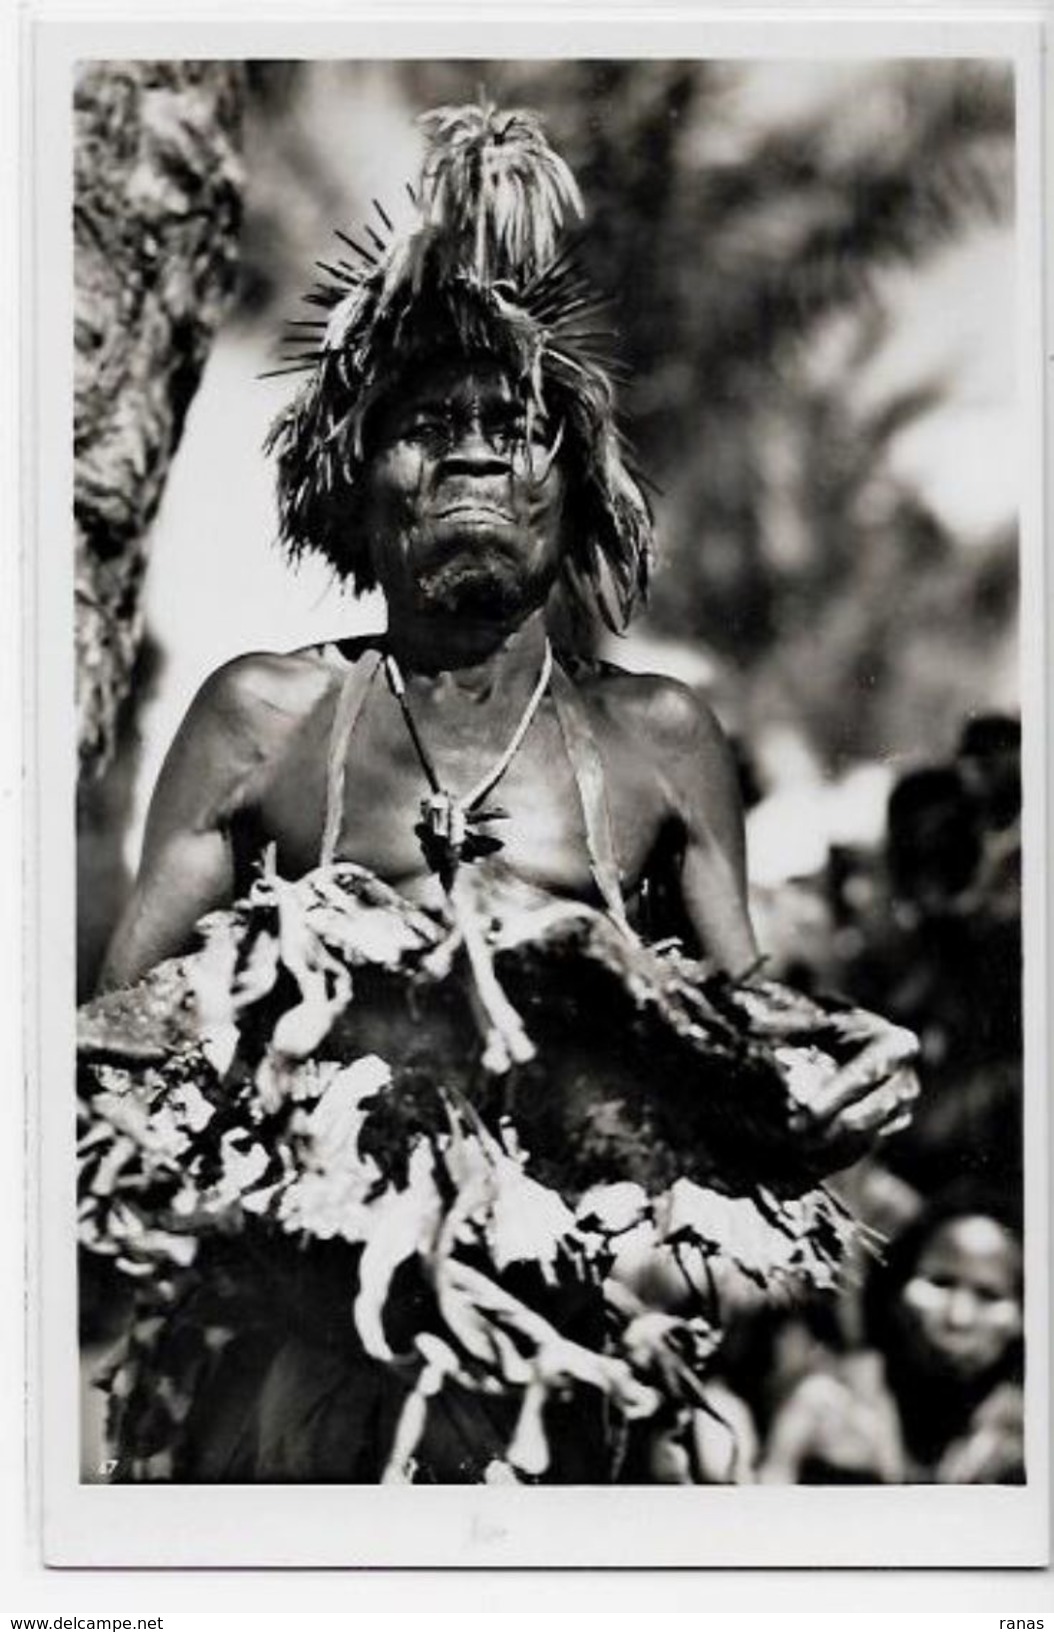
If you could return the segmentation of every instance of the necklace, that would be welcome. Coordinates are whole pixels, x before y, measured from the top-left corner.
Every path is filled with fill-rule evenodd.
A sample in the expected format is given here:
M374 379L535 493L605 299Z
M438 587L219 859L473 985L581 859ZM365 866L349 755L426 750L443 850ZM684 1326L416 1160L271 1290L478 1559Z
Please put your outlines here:
M392 693L398 703L431 792L421 802L421 821L414 826L428 865L448 886L461 861L472 861L502 848L502 840L478 829L480 825L506 817L508 812L498 808L484 808L484 801L504 775L522 743L538 709L551 677L553 658L548 639L537 682L508 745L491 768L461 798L444 788L421 736L409 704L404 678L394 657L388 653L384 660L386 677Z

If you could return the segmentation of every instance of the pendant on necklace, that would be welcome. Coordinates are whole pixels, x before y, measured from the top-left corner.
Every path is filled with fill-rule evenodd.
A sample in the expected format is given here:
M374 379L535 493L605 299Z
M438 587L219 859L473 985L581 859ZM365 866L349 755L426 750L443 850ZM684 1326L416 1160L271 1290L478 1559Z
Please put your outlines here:
M512 737L492 768L462 800L440 786L438 775L419 732L407 698L405 683L395 657L389 653L384 660L389 687L399 706L415 750L433 791L420 802L421 820L414 826L427 864L449 888L460 862L477 860L503 848L502 840L481 829L481 825L508 817L506 810L482 805L508 769L537 712L549 683L553 662L552 649L547 639L537 682Z
M503 846L502 840L489 833L478 831L477 825L506 817L507 812L498 808L468 810L448 791L440 789L421 800L421 821L414 827L429 866L442 873L451 873L461 861L472 861L500 850Z

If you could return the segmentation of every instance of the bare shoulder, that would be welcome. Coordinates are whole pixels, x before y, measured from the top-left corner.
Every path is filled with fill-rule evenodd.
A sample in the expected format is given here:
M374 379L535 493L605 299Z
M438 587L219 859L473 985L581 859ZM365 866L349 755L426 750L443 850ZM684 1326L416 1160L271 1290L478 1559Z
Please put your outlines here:
M713 843L731 859L740 878L745 864L745 840L738 766L731 744L709 703L690 687L669 677L604 668L584 681L583 690L601 716L607 716L637 756L645 758L664 789L672 812L683 823L684 831L701 842Z
M641 743L664 755L699 754L724 760L730 753L727 737L712 708L700 694L682 682L667 676L634 673L606 665L578 681L583 693L594 708L633 733Z
M252 800L260 776L340 680L339 671L320 654L307 651L288 654L258 651L232 658L214 671L199 688L172 745L154 798L160 812L188 814L205 822L228 815Z
M262 723L276 715L301 717L313 709L327 690L336 683L336 671L314 647L291 653L257 651L243 654L225 662L206 679L192 705L192 712L202 717L245 727L258 718Z

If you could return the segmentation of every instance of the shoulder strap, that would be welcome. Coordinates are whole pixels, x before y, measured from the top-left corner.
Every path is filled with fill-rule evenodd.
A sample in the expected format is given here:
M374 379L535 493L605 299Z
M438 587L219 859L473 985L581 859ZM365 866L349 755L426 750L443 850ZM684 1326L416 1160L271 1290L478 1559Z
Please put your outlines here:
M382 660L381 654L377 653L352 662L342 683L331 728L327 765L326 806L319 862L323 866L331 865L335 858L343 818L347 755L350 739Z
M610 917L626 934L632 934L627 918L620 882L610 812L606 794L603 765L587 711L578 691L557 660L551 675L551 692L564 744L577 785L583 816L592 874Z

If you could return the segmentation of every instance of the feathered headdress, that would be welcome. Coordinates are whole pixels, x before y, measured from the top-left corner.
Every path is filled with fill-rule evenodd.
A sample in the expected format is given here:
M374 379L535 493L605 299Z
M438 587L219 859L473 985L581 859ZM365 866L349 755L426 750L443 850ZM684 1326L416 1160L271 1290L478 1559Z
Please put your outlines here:
M305 298L325 315L291 324L283 372L307 371L307 380L271 429L267 447L277 455L281 539L292 556L318 551L360 592L376 583L360 518L369 413L413 364L446 352L492 356L522 388L529 402L563 422L570 528L562 574L573 603L621 629L647 585L652 543L651 516L616 423L605 330L598 327L599 298L560 241L568 216L583 213L579 191L570 169L548 144L535 113L484 106L436 109L420 119L428 141L418 186L409 192L419 220L410 232L397 236L386 212L375 202L378 225L367 225L359 240L338 231L343 253L334 261L317 263L324 276Z

